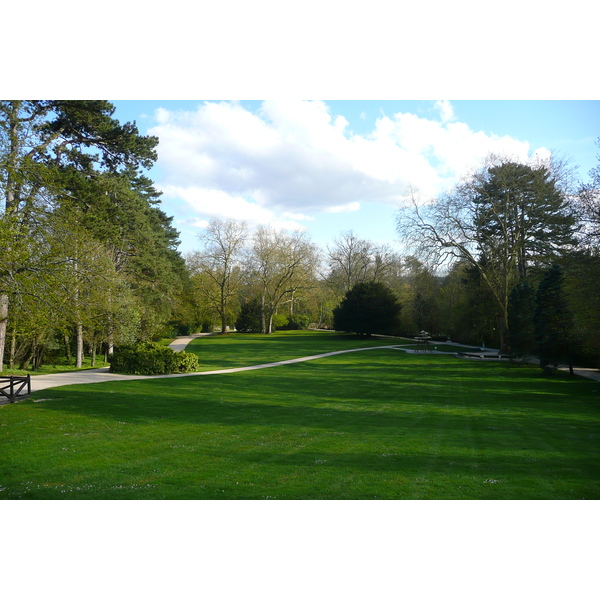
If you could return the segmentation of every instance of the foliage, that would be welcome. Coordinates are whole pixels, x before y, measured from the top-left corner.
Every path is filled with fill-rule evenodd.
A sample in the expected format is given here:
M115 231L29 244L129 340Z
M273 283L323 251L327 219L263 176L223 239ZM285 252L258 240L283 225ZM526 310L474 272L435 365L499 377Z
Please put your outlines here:
M574 336L579 354L576 360L584 366L600 368L600 301L600 254L589 250L585 250L572 255L564 264L563 269L565 276L565 289L569 302L569 308L573 311L574 327Z
M500 342L498 334L498 311L493 297L489 288L482 280L478 270L472 267L465 261L457 261L452 266L446 276L440 279L439 288L435 297L437 306L440 330L453 340L467 344L481 346L483 342L489 347L498 347ZM427 331L436 331L432 329Z
M188 269L198 277L199 291L209 305L219 316L221 320L221 333L226 333L229 320L233 320L232 310L243 282L242 260L246 241L248 236L247 225L244 221L212 219L203 235L199 235L202 245L202 250L190 254L187 259Z
M574 245L575 215L549 168L542 166L534 167L509 161L491 167L480 176L473 187L474 222L478 247L489 262L502 269L515 271L517 279L523 281L533 269L547 267L563 253Z
M235 324L236 331L243 333L262 333L262 303L260 298L255 298L242 304L240 312ZM273 314L271 320L271 332L281 329L290 329L289 325L290 319L284 314Z
M507 351L508 301L510 290L530 272L543 268L572 248L574 242L575 218L567 197L552 169L552 163L548 166L533 166L495 159L477 173L430 203L421 206L417 198L413 198L413 207L399 211L397 222L398 231L402 238L416 249L417 253L437 265L447 262L464 261L478 271L483 284L489 288L499 314L498 325L502 349Z
M438 303L438 295L440 284L439 278L435 276L433 270L413 256L405 257L402 266L402 283L398 294L403 306L407 308L401 316L402 332L406 335L412 336L423 330L430 332L442 332L443 328Z
M311 322L310 316L305 314L295 314L289 318L287 323L283 326L279 327L279 329L294 330L303 330L308 329Z
M536 304L534 318L535 338L541 367L544 369L549 365L567 364L572 368L573 363L572 359L574 352L572 332L573 332L573 317L568 305L564 287L564 275L559 265L555 264L548 269L539 285L536 295Z
M341 303L334 311L334 328L339 331L355 332L359 335L384 334L394 333L398 326L398 319L401 307L396 295L386 284L371 281L356 284L346 293Z
M590 181L586 183L581 184L577 195L578 215L582 226L579 233L582 242L588 249L597 252L600 250L600 153L597 157L599 164L589 172ZM600 150L600 138L598 138L596 144Z
M261 301L261 333L271 333L273 329L273 318L284 303L293 303L297 295L306 292L314 287L315 274L318 262L318 249L301 231L288 234L276 230L271 227L259 226L255 234L250 252L250 263L249 276L255 283L256 291Z
M198 360L195 354L187 352L175 352L169 347L153 342L144 342L133 345L117 348L114 353L109 359L111 372L128 374L151 375L176 373L193 372L198 371Z
M261 302L259 298L255 298L242 304L240 312L235 324L236 330L243 333L260 333L262 328L261 323Z
M121 124L111 117L115 108L107 101L0 101L0 187L4 201L0 209L0 372L5 348L7 327L13 336L9 351L9 363L15 363L18 347L36 359L54 336L51 326L41 333L24 328L24 306L31 306L28 298L34 299L33 312L40 323L49 319L68 339L76 342L76 364L82 364L84 341L94 354L101 344L108 353L114 344L150 338L173 318L178 296L187 284L188 277L183 260L177 251L178 233L171 225L172 219L158 208L160 194L140 171L150 167L156 158L157 138L139 135L135 124ZM70 342L66 346L66 355L71 353Z
M289 323L289 318L286 314L277 313L272 316L272 330L275 331L281 329L285 329Z
M516 356L526 356L533 355L536 349L534 325L535 301L535 290L526 279L518 283L512 290L510 294L508 312L509 335L511 350Z
M378 245L366 240L359 239L352 230L341 233L339 238L335 238L331 246L327 246L327 272L326 281L331 290L335 293L337 303L355 284L366 281L380 281L392 285L400 270L401 259L387 243Z

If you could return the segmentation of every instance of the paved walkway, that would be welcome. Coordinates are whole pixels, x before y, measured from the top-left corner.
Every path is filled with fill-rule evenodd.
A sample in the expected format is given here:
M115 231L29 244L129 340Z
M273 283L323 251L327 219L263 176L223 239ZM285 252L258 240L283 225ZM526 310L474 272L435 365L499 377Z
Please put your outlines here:
M146 379L168 378L211 375L233 373L261 369L313 360L338 354L383 348L391 348L398 349L397 346L381 346L377 347L363 348L330 352L306 357L291 359L264 364L218 370L164 375L130 375L110 373L109 367L73 372L34 376L31 379L31 393L50 388L65 385L95 383L99 382Z
M303 362L345 353L381 349L390 349L401 350L408 353L416 353L414 349L404 348L401 343L387 346L380 346L337 351L304 357L251 366L200 372L164 375L129 375L110 373L109 367L48 375L39 375L31 377L31 392L37 392L49 388L75 384L83 384L112 381L165 378L198 376L233 373L260 369ZM176 351L181 351L195 338L214 334L208 333L178 337L170 346ZM576 369L574 371L576 375L600 381L600 372L594 369ZM437 354L450 354L438 351Z
M188 336L180 336L173 342L169 345L175 352L179 352L185 349L190 342L195 339L199 337L204 337L208 336L217 335L214 333L199 333L195 334L192 334Z

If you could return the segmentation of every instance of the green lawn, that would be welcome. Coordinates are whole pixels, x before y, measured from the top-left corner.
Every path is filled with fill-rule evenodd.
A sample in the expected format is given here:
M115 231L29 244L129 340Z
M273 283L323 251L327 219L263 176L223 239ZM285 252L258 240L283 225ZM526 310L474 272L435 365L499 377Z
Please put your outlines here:
M333 332L311 331L281 331L271 335L249 334L231 334L197 338L190 343L186 349L197 354L201 371L231 368L268 363L340 350L348 348L358 348L391 345L400 345L413 348L417 344L411 340L400 338L375 337L367 338L338 334Z
M374 349L266 369L239 373L68 386L41 391L28 400L0 407L0 499L562 499L600 499L600 383L559 374L548 378L538 367L468 361L442 355L416 355L390 349ZM355 338L328 333L286 332L271 336L233 335L199 339L189 348L197 353L204 370L262 363L349 348L392 344L400 340Z
M7 365L0 374L1 378L11 375L23 376L28 374L32 376L53 374L65 372L71 372L91 369L95 369L109 366L109 363L104 362L104 355L97 355L94 366L91 365L91 358L88 356L84 358L82 367L77 367L73 364L74 358L69 365L64 359L58 364L44 364L34 371L31 367L28 369L8 369Z

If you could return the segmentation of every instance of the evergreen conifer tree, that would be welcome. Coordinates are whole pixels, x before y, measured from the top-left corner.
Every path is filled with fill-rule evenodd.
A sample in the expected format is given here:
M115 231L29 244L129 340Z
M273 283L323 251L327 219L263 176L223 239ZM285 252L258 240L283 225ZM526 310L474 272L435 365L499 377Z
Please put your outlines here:
M573 317L568 305L564 285L564 276L559 265L553 264L546 272L537 290L534 320L535 337L541 368L546 370L549 365L557 366L565 363L569 365L570 373L573 374L572 357L574 353L572 334L573 326Z
M401 305L392 289L382 282L368 281L358 283L348 291L339 306L333 310L334 322L334 328L339 331L352 331L360 335L370 335L374 333L385 334L391 334L397 328Z
M535 309L535 289L525 280L517 284L512 290L509 297L508 315L509 331L509 336L511 351L518 356L532 355L536 349L533 320Z

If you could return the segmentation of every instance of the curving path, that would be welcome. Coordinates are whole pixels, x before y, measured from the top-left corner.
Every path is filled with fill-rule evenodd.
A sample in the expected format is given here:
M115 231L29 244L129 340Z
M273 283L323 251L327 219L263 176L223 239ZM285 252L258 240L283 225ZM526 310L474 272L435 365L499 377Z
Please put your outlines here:
M283 365L308 361L344 353L378 349L384 348L389 349L402 349L396 345L392 346L384 346L344 350L325 353L321 354L257 365L217 370L187 373L162 375L130 375L110 373L109 367L73 372L35 376L31 378L31 393L45 389L64 385L93 383L111 381L183 377L233 373L268 368ZM199 334L186 338L179 338L170 345L180 351L193 339L204 334Z
M31 378L31 393L49 388L75 384L83 384L112 381L198 376L233 373L261 369L308 361L345 353L382 349L389 349L400 350L413 354L415 351L396 344L391 345L342 350L258 365L200 372L151 376L143 375L129 375L110 373L108 367L74 372L35 376ZM214 334L207 333L179 337L169 346L176 351L181 351L195 338ZM590 369L575 369L575 374L600 381L600 372Z

